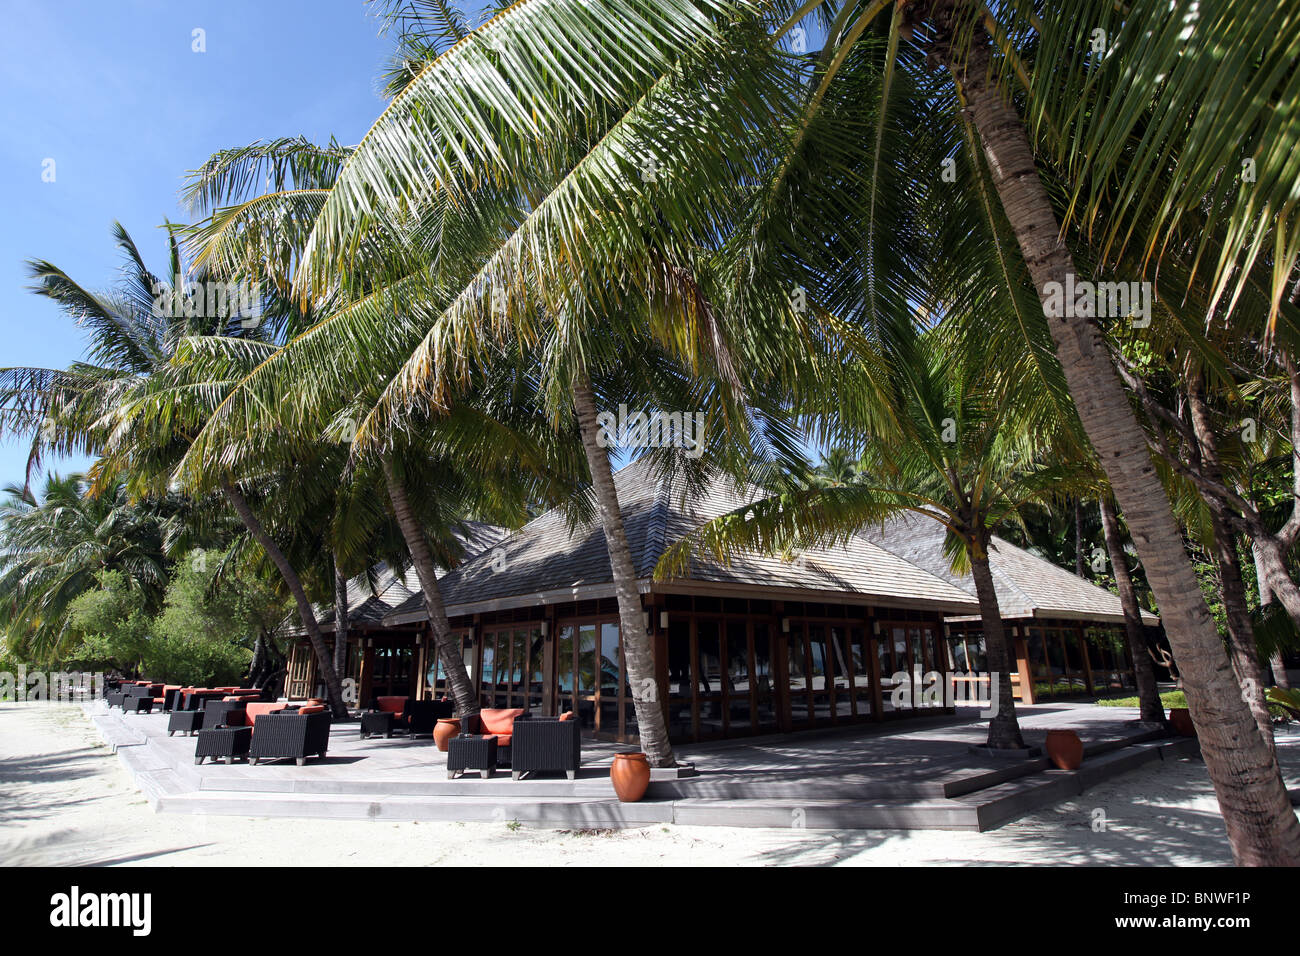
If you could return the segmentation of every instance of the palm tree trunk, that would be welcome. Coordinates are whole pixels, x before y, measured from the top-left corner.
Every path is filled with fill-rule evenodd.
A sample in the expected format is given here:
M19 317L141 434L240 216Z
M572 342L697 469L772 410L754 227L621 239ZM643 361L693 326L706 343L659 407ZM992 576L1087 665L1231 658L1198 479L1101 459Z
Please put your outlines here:
M1257 543L1252 542L1252 552L1255 562L1260 605L1261 611L1273 602L1273 593L1267 582L1260 549ZM1280 651L1274 651L1269 661L1274 685L1284 689L1290 689L1291 685L1287 676L1283 657Z
M462 718L480 712L479 701L464 664L460 641L452 636L438 581L435 564L426 538L409 500L405 486L399 477L391 458L384 457L383 468L391 503L418 577L436 648L456 703L457 714Z
M1165 716L1163 704L1160 699L1154 670L1143 629L1140 610L1131 576L1129 572L1120 536L1117 517L1108 495L1098 497L1104 538L1109 555L1124 616L1126 637L1134 667L1139 699L1139 720L1164 724Z
M316 657L321 677L325 684L330 706L338 719L347 718L347 709L343 699L340 679L334 668L311 604L307 597L301 580L283 552L267 532L242 495L231 482L225 482L221 488L249 532L275 564L292 595Z
M341 570L341 565L337 552L334 555L335 613L334 646L333 661L335 670L342 680L347 668L347 654L349 619L348 580Z
M1018 724L1011 684L1010 656L987 553L977 555L972 553L970 557L972 573L979 605L989 669L997 682L996 711L989 724L987 746L992 749L1023 749L1025 745ZM1032 680L1031 674L1021 674L1022 681Z
M1182 678L1205 762L1216 791L1236 863L1243 865L1300 865L1300 824L1292 808L1275 756L1259 736L1252 713L1243 699L1184 548L1182 538L1140 428L1096 322L1079 315L1058 315L1049 304L1051 289L1061 289L1076 270L1049 198L1040 179L1025 126L990 77L990 39L982 27L967 35L969 45L953 57L953 5L945 4L934 11L939 35L935 53L952 68L974 121L1001 203L1048 317L1048 323L1080 420L1100 459L1128 525L1156 598Z
M655 675L653 647L645 626L635 570L627 540L607 453L598 443L597 414L589 380L584 375L575 379L572 389L575 411L588 463L607 548L620 614L620 637L627 669L628 683L632 689L642 749L652 767L670 767L675 765Z
M1231 527L1226 505L1210 496L1203 495L1211 517L1214 559L1226 618L1229 657L1246 701L1253 714L1261 735L1271 750L1275 748L1271 720L1265 698L1265 683L1249 611L1237 548L1237 538ZM1192 423L1202 470L1215 482L1223 482L1222 469L1199 374L1193 370L1188 377L1187 391Z

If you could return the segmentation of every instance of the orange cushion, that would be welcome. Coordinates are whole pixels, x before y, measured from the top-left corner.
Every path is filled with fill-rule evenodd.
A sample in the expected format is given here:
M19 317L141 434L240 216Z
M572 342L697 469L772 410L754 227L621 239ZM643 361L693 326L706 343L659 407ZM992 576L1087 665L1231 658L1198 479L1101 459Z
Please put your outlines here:
M256 718L263 714L276 712L284 709L284 705L278 703L270 702L268 703L252 703L248 704L245 710L246 720L249 726L254 726Z
M572 720L574 716L573 711L568 711L570 712L565 712L558 716L558 720L565 721Z
M506 733L502 734L486 734L482 735L485 739L489 737L496 737L498 747L507 747L511 745L512 735L511 733Z
M403 713L406 698L399 696L382 696L377 698L377 704L380 712L390 712L399 715Z
M486 709L479 712L483 734L500 736L503 734L508 735L512 733L514 720L524 713L524 708L510 709Z
M323 706L315 705L300 708L296 713L304 715L318 713L323 713L325 709Z

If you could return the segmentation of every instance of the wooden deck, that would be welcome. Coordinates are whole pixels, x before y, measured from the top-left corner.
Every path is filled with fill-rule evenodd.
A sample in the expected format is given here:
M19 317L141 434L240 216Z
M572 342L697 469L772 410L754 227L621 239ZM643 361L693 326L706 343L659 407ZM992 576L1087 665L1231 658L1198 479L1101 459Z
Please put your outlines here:
M677 757L694 765L694 771L658 771L643 802L619 804L608 779L608 764L623 745L583 742L584 767L574 782L557 775L513 781L506 770L485 781L476 775L446 780L445 758L428 739L361 739L357 723L335 724L327 758L299 767L292 762L194 766L195 738L166 736L166 715L125 715L98 702L85 708L157 812L395 820L517 821L523 825L560 828L634 827L667 822L697 825L871 829L991 829L1036 808L1068 799L1101 781L1154 760L1196 755L1196 741L1168 737L1135 724L1136 711L1065 703L1019 708L1027 744L1040 746L1048 728L1073 727L1088 745L1084 765L1076 772L1055 771L1043 757L992 757L971 750L984 739L985 727L974 712L882 725L861 725L841 730L681 746Z

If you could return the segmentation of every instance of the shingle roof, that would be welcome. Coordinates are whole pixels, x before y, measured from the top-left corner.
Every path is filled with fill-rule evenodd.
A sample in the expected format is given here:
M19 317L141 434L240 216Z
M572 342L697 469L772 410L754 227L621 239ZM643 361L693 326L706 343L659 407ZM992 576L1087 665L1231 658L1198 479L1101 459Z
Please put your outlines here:
M1037 617L1123 622L1122 608L1118 597L1069 571L995 536L990 551L990 566L1001 612L1004 618ZM945 528L936 521L917 515L905 515L864 530L863 534L886 550L973 595L975 591L973 580L969 575L961 577L953 573L943 552ZM1143 610L1143 622L1156 625L1160 618Z
M569 530L563 510L552 509L441 579L443 598L450 615L613 595L612 576L602 528L596 520ZM687 581L771 591L774 597L795 596L784 592L817 591L826 599L857 597L874 603L936 608L961 614L978 610L970 595L942 579L891 554L861 537L842 547L806 551L798 563L755 553L737 554L728 566L700 554L693 556ZM643 458L615 474L615 483L628 541L643 592L649 589L652 571L666 547L703 522L756 500L762 493L754 487L736 488L726 479L715 479L701 492L688 495L684 479L661 479ZM389 625L423 618L422 602L410 599L384 619Z
M368 576L360 575L348 581L348 619L350 627L367 625L379 627L386 616L411 599L420 600L421 589L413 566L398 574L382 561L371 571L377 583L372 593ZM468 558L492 546L508 533L508 529L477 521L465 521L454 534ZM334 606L330 605L313 605L322 632L331 633L334 628ZM288 620L288 632L296 634L305 633L295 613ZM438 568L440 575L446 569Z

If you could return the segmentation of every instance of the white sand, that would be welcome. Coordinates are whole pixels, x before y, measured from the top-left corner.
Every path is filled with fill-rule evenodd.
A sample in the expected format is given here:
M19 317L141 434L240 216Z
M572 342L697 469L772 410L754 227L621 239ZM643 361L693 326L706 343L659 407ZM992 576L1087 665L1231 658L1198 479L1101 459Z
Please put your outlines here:
M1076 800L985 833L930 831L835 831L667 826L621 831L575 832L514 829L503 823L392 823L155 814L78 708L45 704L0 704L0 863L8 865L436 865L444 862L475 865L752 865L819 864L892 866L927 864L1231 864L1231 857L1205 767L1198 759L1150 764L1091 790ZM1284 731L1279 741L1287 768L1300 765L1300 734Z

